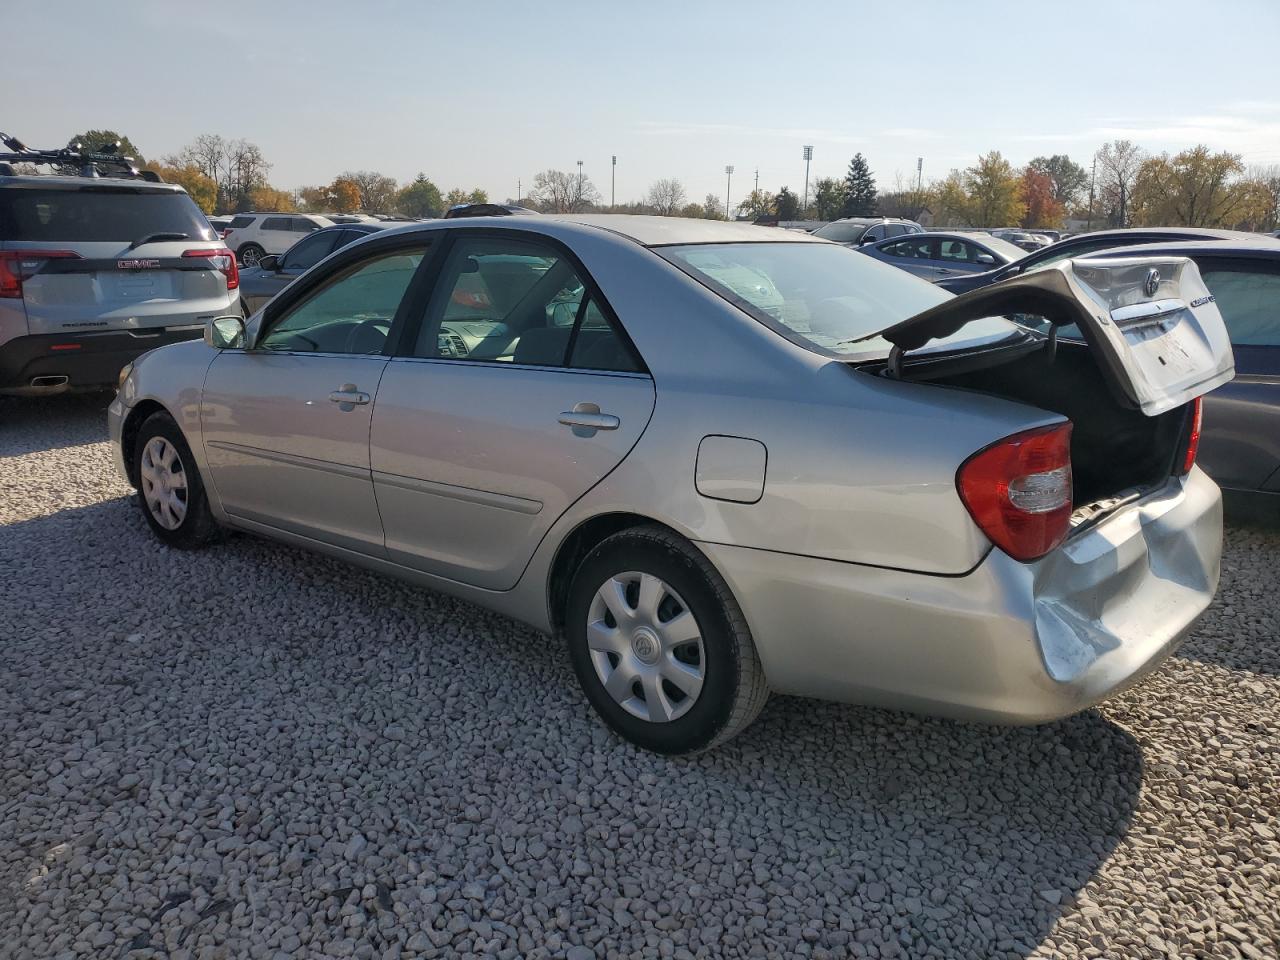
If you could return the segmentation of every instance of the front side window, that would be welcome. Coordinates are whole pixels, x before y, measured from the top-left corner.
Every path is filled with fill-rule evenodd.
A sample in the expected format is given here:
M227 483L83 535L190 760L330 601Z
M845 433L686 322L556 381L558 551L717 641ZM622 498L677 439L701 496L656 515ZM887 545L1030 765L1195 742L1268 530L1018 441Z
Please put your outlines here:
M626 372L636 372L639 368L624 338L594 301L573 263L554 248L534 241L489 237L463 237L453 244L438 280L429 311L414 350L415 356Z
M950 239L944 239L940 242L939 251L939 259L954 262L970 262L975 258L972 249L965 241Z
M823 244L795 243L683 244L652 248L670 262L752 316L794 342L842 359L868 360L888 355L891 345L875 334L951 298L949 293L897 267L846 248ZM949 347L1018 334L1021 329L1003 318L994 317L976 321L942 343Z
M249 227L255 222L255 218L251 216L235 216L230 222L228 226L232 229L243 229Z
M345 269L333 280L273 320L256 345L261 350L302 353L376 354L383 353L392 322L408 287L425 254L425 247L413 247L377 254Z
M321 226L308 218L300 218L296 217L292 219L292 228L293 232L314 232L322 228Z
M1250 268L1227 268L1206 265L1202 271L1202 278L1214 297L1234 345L1245 346L1280 346L1280 273Z
M262 226L263 230L292 232L292 218L286 217L266 217Z
M894 257L916 259L935 259L936 257L932 250L932 241L928 239L914 238L899 241L880 248Z

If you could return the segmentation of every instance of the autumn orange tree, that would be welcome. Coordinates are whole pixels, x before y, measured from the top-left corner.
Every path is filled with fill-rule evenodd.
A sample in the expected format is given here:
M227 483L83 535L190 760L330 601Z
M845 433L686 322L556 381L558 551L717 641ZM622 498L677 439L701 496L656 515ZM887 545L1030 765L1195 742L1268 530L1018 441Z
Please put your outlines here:
M1029 228L1060 228L1065 214L1062 205L1055 197L1055 184L1051 177L1028 167L1022 174L1022 195L1026 205L1026 211L1021 221L1021 226Z

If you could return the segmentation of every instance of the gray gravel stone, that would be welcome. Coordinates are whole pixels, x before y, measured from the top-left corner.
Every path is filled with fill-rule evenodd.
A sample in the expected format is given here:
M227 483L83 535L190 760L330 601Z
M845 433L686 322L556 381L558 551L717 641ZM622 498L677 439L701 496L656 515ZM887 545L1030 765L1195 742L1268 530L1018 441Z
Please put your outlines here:
M640 753L610 736L588 708L558 645L497 615L315 555L244 536L189 555L160 547L110 468L100 398L0 402L0 932L5 957L241 958L498 956L582 960L598 957L1274 957L1280 954L1280 847L1275 820L1280 806L1280 534L1268 529L1229 527L1219 600L1175 658L1121 697L1073 719L1029 729L993 728L778 697L746 734L708 755L677 761Z

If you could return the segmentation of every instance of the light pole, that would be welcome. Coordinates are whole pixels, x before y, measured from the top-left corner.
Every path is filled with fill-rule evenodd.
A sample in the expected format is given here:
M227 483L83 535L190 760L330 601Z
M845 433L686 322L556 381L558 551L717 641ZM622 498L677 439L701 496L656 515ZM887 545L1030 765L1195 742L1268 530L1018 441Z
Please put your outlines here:
M726 204L725 209L726 219L730 218L729 208L730 200L731 179L734 169L734 165L725 165L725 171L727 179L726 188Z
M522 181L518 177L517 184L517 195L516 200L518 206L521 198L522 190Z
M616 155L612 155L611 162L611 202L610 207L612 211L616 205L616 165L617 159Z
M809 169L813 151L812 145L805 145L803 148L803 156L806 168L805 173L804 198L802 208L802 216L807 216L808 202Z
M917 163L917 191L919 194L922 190L922 176L923 158L918 156Z
M582 198L583 178L583 161L578 159L577 164L579 172L579 176L578 193L575 199L574 206L581 202Z

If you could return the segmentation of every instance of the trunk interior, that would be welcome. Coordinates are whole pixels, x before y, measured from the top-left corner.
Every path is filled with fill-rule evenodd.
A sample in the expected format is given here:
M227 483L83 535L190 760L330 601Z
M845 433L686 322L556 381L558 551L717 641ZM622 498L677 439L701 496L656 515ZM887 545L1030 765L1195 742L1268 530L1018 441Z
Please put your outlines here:
M937 383L1012 399L1064 415L1073 422L1071 449L1075 506L1077 510L1135 489L1164 483L1186 443L1187 406L1153 417L1121 405L1114 397L1087 345L1063 340L1052 355L1043 345L1031 352L1024 350L1004 350L984 355L980 368L963 357L914 364L909 356L903 366L903 379Z

